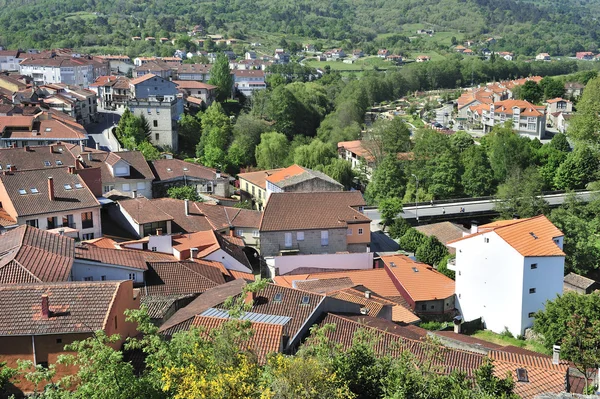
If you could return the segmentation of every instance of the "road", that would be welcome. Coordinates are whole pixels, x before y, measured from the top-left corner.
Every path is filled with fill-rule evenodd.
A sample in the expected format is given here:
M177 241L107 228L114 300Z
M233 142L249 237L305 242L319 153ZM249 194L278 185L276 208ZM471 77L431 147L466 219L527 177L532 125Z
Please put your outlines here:
M495 200L485 200L448 203L429 205L419 205L416 209L415 206L404 206L403 211L399 216L408 219L415 219L416 215L429 218L439 216L448 215L475 214L489 212L493 211L495 204ZM372 219L371 227L371 231L377 231L381 229L380 223L381 217L377 209L365 209L364 214ZM551 206L557 206L563 203L569 194L553 194L542 196ZM589 202L593 194L598 194L600 191L584 191L575 193L576 198L585 202ZM461 208L464 208L464 212L461 212Z
M88 134L89 140L88 146L94 147L97 142L104 149L108 149L113 152L117 150L106 138L103 134L104 130L112 127L113 125L118 123L121 115L116 111L110 111L99 108L98 115L99 113L99 122L88 124L85 128Z

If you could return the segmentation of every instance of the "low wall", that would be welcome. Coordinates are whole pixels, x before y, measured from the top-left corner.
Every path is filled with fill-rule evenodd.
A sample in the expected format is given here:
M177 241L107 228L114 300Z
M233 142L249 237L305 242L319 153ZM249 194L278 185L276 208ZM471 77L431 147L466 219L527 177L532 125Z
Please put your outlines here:
M333 269L348 270L373 269L373 253L369 252L362 253L319 254L279 256L266 258L271 278L277 275L283 275L292 272L296 269L310 267L310 268L323 269L323 271L330 271Z

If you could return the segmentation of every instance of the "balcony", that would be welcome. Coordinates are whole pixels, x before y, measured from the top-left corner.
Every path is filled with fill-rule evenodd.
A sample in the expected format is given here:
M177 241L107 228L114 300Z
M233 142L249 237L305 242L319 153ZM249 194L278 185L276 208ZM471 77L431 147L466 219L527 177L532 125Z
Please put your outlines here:
M300 251L299 244L295 243L297 244L288 245L279 245L279 251L280 255L284 256L287 255L294 255L299 253Z

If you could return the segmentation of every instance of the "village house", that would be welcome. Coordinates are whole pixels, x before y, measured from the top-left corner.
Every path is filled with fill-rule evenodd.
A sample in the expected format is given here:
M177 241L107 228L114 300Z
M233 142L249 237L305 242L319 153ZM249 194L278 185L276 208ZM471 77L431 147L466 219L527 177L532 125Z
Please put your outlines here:
M578 82L566 82L565 85L565 95L570 98L576 98L574 99L580 98L586 86Z
M285 254L317 254L347 252L367 252L370 245L370 219L362 213L365 203L361 193L356 191L352 192L285 192L272 194L264 210L260 228L260 252L263 257Z
M108 62L110 70L108 74L122 75L126 75L133 70L134 66L129 56L125 55L99 55L94 57L107 62Z
M234 85L235 89L247 97L251 97L255 90L262 90L266 89L265 74L264 70L234 70Z
M169 188L176 186L190 186L195 187L196 191L199 195L215 195L219 197L230 197L231 178L226 174L222 173L218 170L209 168L199 164L184 161L176 159L158 159L160 160L151 161L150 165L157 179L153 184L152 188L154 197L165 197Z
M85 240L100 237L102 233L100 219L100 204L80 176L74 173L74 168L57 168L37 169L20 171L12 169L0 175L0 194L1 210L18 225L26 224L40 229L72 232L76 234L78 238Z
M535 58L536 61L550 61L551 59L550 55L547 53L539 53Z
M547 108L548 122L560 132L565 133L567 129L568 125L568 121L573 113L573 104L571 101L560 98L554 98L546 101Z
M430 61L431 58L428 56L424 55L420 55L416 57L416 62L426 62Z
M212 64L183 64L178 66L175 70L174 79L179 80L190 80L204 82L206 83L210 78L210 71L212 67Z
M276 49L275 51L274 58L274 62L277 63L282 64L286 64L290 62L290 54L283 49Z
M19 73L22 75L31 76L34 82L39 85L57 83L61 83L78 86L86 88L95 81L98 76L108 75L109 69L108 62L101 62L85 57L72 57L57 56L50 58L25 58L19 65Z
M389 54L389 50L385 49L379 49L377 53L377 54L379 58L384 58L385 60Z
M59 114L51 112L41 112L33 116L16 115L0 117L0 148L17 147L22 148L31 145L46 145L60 142L69 143L80 145L87 141L87 134L84 128L79 124L72 120L65 113L64 118Z
M52 108L60 111L72 117L79 124L85 125L98 121L97 96L94 91L80 88L59 83L41 86L41 89L46 93L46 97L42 99L42 102Z
M130 91L132 98L127 103L127 107L137 116L144 115L149 122L152 131L150 140L154 145L171 148L176 152L178 148L178 141L177 122L183 112L183 100L178 97L177 87L174 83L163 78L152 74L146 74L146 75L130 80Z
M513 61L514 54L511 52L504 51L502 52L497 53L498 55L508 61Z
M214 100L216 96L216 91L218 88L217 86L208 84L202 82L194 81L183 81L173 80L179 90L185 93L184 97L191 97L195 98L200 99L204 102L206 106L210 106Z
M90 90L97 94L99 106L104 108L121 107L125 107L127 100L131 97L130 86L130 79L124 76L114 76L100 76L95 82L90 85L89 90Z
M513 129L523 136L541 139L545 138L546 132L546 110L544 106L537 106L524 100L505 100L488 104L482 104L468 107L467 116L469 123L480 123L483 127L485 132L489 132L496 125L501 125L508 121L513 121Z
M147 74L152 74L158 76L162 78L167 79L171 78L172 74L172 67L167 63L160 60L150 61L144 63L140 66L135 67L133 74L135 78L143 76Z
M424 225L416 226L415 229L427 236L432 236L436 238L445 245L449 242L463 237L466 234L470 231L458 224L447 221L443 222L435 223ZM451 247L447 246L450 254L455 254L455 249Z
M19 50L0 50L0 71L19 71L19 63L25 59L25 53Z
M30 360L35 364L46 368L51 364L56 364L58 357L67 353L64 349L65 345L91 337L98 331L102 331L109 336L116 334L120 337L118 341L113 343L114 348L120 348L127 338L137 335L135 323L126 321L125 310L138 309L140 302L133 289L132 281L104 281L102 282L70 282L4 285L0 286L0 311L3 315L0 324L0 362L6 362L9 367L17 367L17 360ZM76 366L57 365L56 379L76 373ZM32 393L36 385L23 379L15 385L21 393Z
M581 60L593 60L594 58L594 53L590 52L577 52L576 55L576 59Z
M536 312L543 309L546 301L555 299L556 295L563 292L564 261L565 255L562 249L564 236L544 215L531 218L500 221L472 228L471 234L447 244L456 249L456 263L447 266L456 273L456 295L457 307L460 311L464 321L470 321L481 317L487 329L500 333L507 329L515 336L524 334L525 330L531 327Z
M136 283L142 283L145 281L144 274L148 269L145 259L140 251L134 251L112 248L107 248L83 243L76 246L71 274L71 280L76 281L111 281L130 280Z

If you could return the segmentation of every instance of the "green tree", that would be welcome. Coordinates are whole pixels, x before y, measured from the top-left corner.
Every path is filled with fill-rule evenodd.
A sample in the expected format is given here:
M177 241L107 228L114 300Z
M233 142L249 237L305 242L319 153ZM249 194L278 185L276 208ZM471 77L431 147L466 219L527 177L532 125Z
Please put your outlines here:
M448 262L453 259L455 259L455 255L449 254L448 254L438 262L437 267L437 271L454 280L455 280L455 271L448 269Z
M571 147L567 139L567 135L560 133L556 133L552 138L549 144L551 147L555 149L566 153L571 151Z
M515 169L525 169L530 165L533 159L529 139L520 136L513 132L509 124L505 126L497 126L493 128L491 133L486 137L485 144L491 166L493 170L496 181L503 182L510 173Z
M332 160L336 158L336 153L332 145L323 142L317 138L314 138L309 144L300 146L295 148L293 157L294 163L305 167L313 169L320 165L328 165Z
M565 92L565 88L562 79L553 78L549 77L545 77L540 81L539 85L543 91L543 96L545 100L551 99L558 98L563 96Z
M288 154L289 142L284 134L276 132L271 132L267 133L262 133L260 143L256 148L256 152L255 155L257 163L257 167L260 169L270 169L283 167L287 166L286 161Z
M578 371L585 376L586 392L588 387L588 380L592 379L596 371L600 365L600 319L589 319L574 313L567 324L567 331L561 342L561 354L574 363Z
M171 198L183 200L187 199L193 201L197 202L202 201L194 186L190 186L184 185L186 186L176 186L170 187L167 191L167 195Z
M511 219L516 215L521 218L525 218L535 216L544 213L547 209L548 203L542 198L542 182L538 172L534 167L530 167L522 171L518 169L511 173L505 182L498 187L495 209L499 212L501 218L506 219Z
M285 134L287 138L291 140L296 133L296 121L303 111L301 105L292 92L288 90L286 86L277 86L271 93L267 102L266 111L267 118L274 122L273 129Z
M415 253L420 246L422 245L427 238L424 234L413 228L411 228L400 238L399 242L400 248L408 252Z
M461 183L463 187L464 193L471 197L479 197L491 194L494 190L494 181L493 172L486 153L484 149L479 146L472 146L462 153L461 157L464 169L461 179Z
M394 239L400 239L411 227L409 223L402 217L398 217L389 225L388 232L389 236Z
M429 236L419 245L415 253L417 260L424 263L432 266L436 266L442 259L448 255L448 250L445 245L438 240L435 236Z
M5 389L10 380L17 374L17 370L6 366L6 362L0 362L0 397L4 397L2 395L6 394Z
M402 210L403 206L402 201L399 197L388 197L383 199L378 203L378 207L383 223L383 230L385 230L385 227L391 225L395 219L399 218L399 215Z
M365 138L362 142L362 146L374 160L375 164L381 162L386 156L409 151L411 147L410 136L410 131L405 123L399 118L395 118L391 120L378 120L374 123L370 132L368 132Z
M450 143L452 147L458 154L462 154L465 151L474 146L474 141L472 136L466 132L460 131L450 137Z
M202 128L199 116L201 115L194 116L187 114L183 114L178 122L178 128L179 140L180 148L184 151L195 148L200 140L202 132Z
M229 66L229 59L225 54L219 53L211 69L208 83L217 86L217 93L216 97L217 101L222 102L231 96L231 94L233 87L233 76L231 73Z
M230 118L226 115L220 103L215 102L201 115L202 136L196 148L196 155L205 166L212 167L223 167L226 161L227 150L232 134L232 126Z
M577 105L577 111L569 123L569 127L567 132L569 137L578 142L589 145L596 151L598 151L600 142L600 118L597 116L600 115L600 78L598 77L588 81L582 96Z
M351 189L355 185L354 181L355 177L355 173L351 165L348 161L338 158L334 158L330 163L323 168L323 172L343 185L346 190Z
M238 117L233 127L233 141L228 151L227 158L229 164L236 166L248 166L257 164L254 156L256 147L260 142L260 135L270 130L270 127L267 122L251 114L245 113L241 113Z
M373 204L377 204L382 200L386 198L402 198L404 195L404 187L406 183L406 176L404 171L404 167L401 161L397 160L395 156L388 156L383 160L373 172L371 180L368 185L365 192L365 198L368 203Z
M519 93L519 99L525 100L534 104L537 104L541 102L543 98L544 92L543 88L538 84L534 81L530 80L520 86Z
M142 153L144 157L147 161L151 161L160 159L161 155L159 150L153 145L148 141L143 141L136 146L136 149Z
M554 177L554 184L557 188L565 190L577 189L584 188L587 183L596 180L598 165L598 161L590 148L586 146L581 145L576 147L574 151L568 154L566 158L558 168Z

